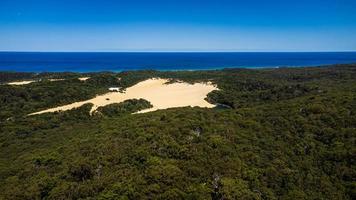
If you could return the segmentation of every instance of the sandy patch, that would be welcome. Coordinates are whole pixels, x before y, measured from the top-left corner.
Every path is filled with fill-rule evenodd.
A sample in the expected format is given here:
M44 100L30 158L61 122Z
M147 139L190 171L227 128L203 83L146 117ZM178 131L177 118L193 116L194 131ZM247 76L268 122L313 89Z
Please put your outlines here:
M160 109L164 109L176 107L195 106L211 108L216 105L211 104L204 100L208 93L219 88L209 83L199 83L191 84L179 82L170 84L164 84L169 81L166 79L148 79L126 89L125 93L115 92L110 92L106 94L98 96L92 99L84 101L72 103L67 105L49 109L30 114L33 115L51 112L64 111L79 107L85 104L90 103L94 104L90 112L91 113L95 112L98 107L104 106L115 103L119 103L129 99L137 99L142 98L148 100L153 106L152 108L139 111L139 113L150 112Z
M6 83L9 85L24 85L29 84L34 82L38 82L34 80L30 80L32 81L19 81ZM47 80L52 82L57 81L62 81L66 79L47 79Z
M57 81L62 81L66 79L47 79L52 82Z
M10 82L6 84L11 85L24 85L29 84L33 82L36 82L34 81L18 81L16 82Z
M78 78L80 81L85 81L89 79L91 77L82 77Z

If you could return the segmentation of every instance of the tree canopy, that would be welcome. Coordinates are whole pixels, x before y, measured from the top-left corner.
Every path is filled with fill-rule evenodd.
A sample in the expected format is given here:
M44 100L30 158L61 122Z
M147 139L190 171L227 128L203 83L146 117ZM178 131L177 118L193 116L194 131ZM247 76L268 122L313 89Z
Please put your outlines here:
M142 71L89 73L90 79L83 81L76 79L83 74L71 73L38 74L1 72L0 77L2 83L41 77L42 81L20 86L0 85L0 199L356 199L356 168L355 159L356 147L356 65L333 65L335 66L249 70L245 69L231 69L204 71ZM87 99L106 92L108 86L116 86L124 89L152 76L193 83L210 81L216 84L220 90L211 92L206 100L221 106L212 109L193 107L175 108L140 114L129 114L144 108L150 108L150 103L142 99L134 99L100 108L97 114L89 116L90 103L70 111L31 116L26 115L41 109ZM60 82L45 81L49 77L65 78Z

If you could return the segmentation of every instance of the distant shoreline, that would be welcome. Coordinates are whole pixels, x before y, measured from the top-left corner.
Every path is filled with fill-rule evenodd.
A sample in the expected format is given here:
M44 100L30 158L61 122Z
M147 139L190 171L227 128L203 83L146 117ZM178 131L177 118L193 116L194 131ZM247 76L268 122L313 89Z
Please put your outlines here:
M94 73L100 73L107 72L116 73L134 71L151 71L170 72L174 72L195 71L208 71L229 70L243 69L248 70L264 70L273 69L294 68L317 68L332 67L348 65L356 65L356 61L355 63L348 63L330 64L322 65L294 66L277 66L255 67L250 66L232 67L218 67L214 68L186 69L141 69L119 70L110 70L88 71L25 71L5 70L1 70L0 68L0 72L5 73L77 73L81 74Z
M356 50L333 51L12 51L0 50L0 53L146 53L161 53L165 54L180 53L209 53L351 53L356 53Z
M108 71L115 72L145 70L168 71L189 71L212 70L219 70L229 68L254 69L304 67L312 67L327 66L337 64L351 64L356 63L356 52L189 52L98 52L21 52L0 52L0 71L29 72L77 72L82 73Z

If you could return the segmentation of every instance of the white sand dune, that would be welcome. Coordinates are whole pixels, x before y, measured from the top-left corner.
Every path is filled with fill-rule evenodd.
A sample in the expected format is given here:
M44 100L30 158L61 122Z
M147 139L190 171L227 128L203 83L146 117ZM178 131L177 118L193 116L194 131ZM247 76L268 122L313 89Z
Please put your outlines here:
M66 79L47 79L52 82L57 81L64 81Z
M17 81L15 82L10 82L6 84L11 85L24 85L29 84L33 82L36 82L34 81Z
M80 81L85 81L89 79L91 77L82 77L78 78Z
M34 82L38 82L39 81L32 80L30 81L19 81L6 83L9 85L24 85L29 84ZM66 79L47 79L47 80L52 82L57 81L62 81Z
M96 111L98 107L104 106L115 103L119 103L129 99L136 99L143 98L150 102L153 106L152 108L139 111L139 113L150 112L160 109L164 109L176 107L195 106L211 108L216 105L211 104L204 100L208 93L219 88L209 83L199 83L191 84L179 82L180 83L165 84L170 80L164 79L148 79L126 89L125 93L115 92L110 92L106 94L98 96L92 99L54 108L49 109L30 114L31 115L53 112L70 110L74 108L77 108L85 104L90 103L94 104L90 112L91 114Z
M30 80L32 81L19 81L6 83L9 85L24 85L29 84L34 82L38 82L34 80ZM47 80L52 82L57 81L63 81L66 79L47 79ZM89 79L91 77L80 77L82 78L77 78L81 81L85 81Z

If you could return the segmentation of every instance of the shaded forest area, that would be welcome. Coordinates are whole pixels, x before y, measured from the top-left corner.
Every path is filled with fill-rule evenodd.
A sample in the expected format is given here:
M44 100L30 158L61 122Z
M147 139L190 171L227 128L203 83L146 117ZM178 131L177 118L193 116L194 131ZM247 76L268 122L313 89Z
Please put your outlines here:
M294 199L356 199L356 143L356 65L335 65L322 67L266 69L253 70L245 69L231 69L204 71L134 71L115 73L108 72L80 74L76 73L26 73L0 72L0 83L22 80L42 80L31 84L18 86L0 85L0 199ZM141 114L129 114L144 108L150 108L150 103L142 99L128 101L103 107L93 116L89 116L90 103L71 111L31 116L26 114L50 107L87 99L106 92L108 87L115 86L124 89L152 76L190 82L214 82L220 90L211 92L206 100L221 106L211 109L194 107L176 108ZM64 78L64 81L49 82L47 78ZM91 76L87 81L78 81L79 76Z

